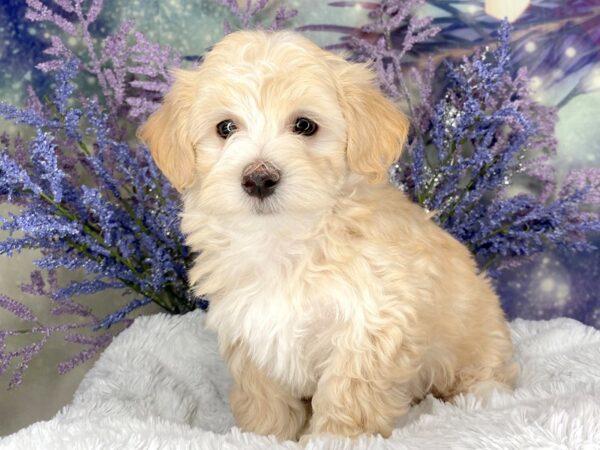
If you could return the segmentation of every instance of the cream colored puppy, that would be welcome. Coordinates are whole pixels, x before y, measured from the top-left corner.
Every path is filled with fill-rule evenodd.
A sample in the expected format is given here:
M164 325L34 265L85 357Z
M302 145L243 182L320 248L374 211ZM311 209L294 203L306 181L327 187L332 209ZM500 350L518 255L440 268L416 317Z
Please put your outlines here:
M368 432L390 436L396 418L406 412L412 401L430 392L445 398L461 392L483 392L494 386L510 386L515 373L510 336L497 298L484 274L480 274L468 250L429 219L428 214L387 183L387 167L398 159L408 128L407 120L377 89L373 74L366 66L350 63L291 32L240 32L231 34L211 50L200 67L192 71L178 70L172 91L140 131L161 170L184 195L183 227L189 246L199 254L188 276L196 292L211 299L206 324L218 333L220 346L236 382L230 398L234 415L241 429L291 440L307 434L329 433L350 436Z

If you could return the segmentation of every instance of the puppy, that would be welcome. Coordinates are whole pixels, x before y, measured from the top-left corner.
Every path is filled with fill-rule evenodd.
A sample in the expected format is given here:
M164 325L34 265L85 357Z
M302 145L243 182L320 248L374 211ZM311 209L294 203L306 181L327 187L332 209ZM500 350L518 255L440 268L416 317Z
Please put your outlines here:
M412 401L432 392L443 399L466 391L484 394L492 387L509 387L515 375L510 335L497 297L466 248L430 220L430 216L388 183L388 167L399 158L409 125L405 117L378 90L373 73L364 65L352 64L292 32L234 32L210 50L201 66L193 71L177 70L174 86L140 132L161 170L183 195L182 227L190 247L198 254L188 277L196 292L211 299L206 325L217 332L220 346L235 382L230 398L233 414L243 430L290 439L325 433L354 437L362 433L390 435L396 418L406 412Z

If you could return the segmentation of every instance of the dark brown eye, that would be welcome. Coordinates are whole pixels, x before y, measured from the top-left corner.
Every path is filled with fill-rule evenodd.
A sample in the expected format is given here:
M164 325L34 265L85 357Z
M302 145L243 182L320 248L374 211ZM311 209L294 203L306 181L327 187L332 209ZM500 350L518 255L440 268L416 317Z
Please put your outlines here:
M310 136L315 134L318 129L318 125L313 121L307 118L303 117L296 118L293 131L297 134L306 136Z
M231 134L237 130L237 126L236 125L233 121L228 119L220 122L217 125L217 134L224 139L228 138Z

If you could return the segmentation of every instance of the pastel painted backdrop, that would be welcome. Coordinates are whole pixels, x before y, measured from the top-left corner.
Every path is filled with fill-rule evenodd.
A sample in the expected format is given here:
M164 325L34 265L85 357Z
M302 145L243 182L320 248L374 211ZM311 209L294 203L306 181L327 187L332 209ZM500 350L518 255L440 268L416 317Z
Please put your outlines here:
M555 168L561 177L571 168L600 166L600 3L596 0L515 0L457 1L431 0L420 11L435 18L433 23L442 29L434 38L417 46L411 54L416 68L424 68L428 56L438 63L445 58L457 58L472 51L476 46L495 45L492 35L498 28L501 18L506 17L513 23L514 69L528 67L535 98L545 105L557 107L559 120L556 130L559 145ZM505 308L510 317L543 318L569 316L600 328L600 257L598 252L572 255L553 252L536 257L514 271L506 271L498 281ZM223 35L223 21L232 19L226 8L210 0L105 0L102 12L93 29L98 37L107 36L128 20L150 40L166 44L178 50L191 64ZM25 21L26 2L19 0L1 0L0 8L0 98L16 105L24 101L27 86L33 86L40 97L49 92L48 77L35 69L35 65L48 59L42 53L49 45L50 30L47 25ZM65 344L56 341L35 364L18 390L4 392L5 382L0 387L0 436L33 421L49 417L68 399L90 362L62 378L57 377L55 367ZM322 45L334 49L344 47L347 39L366 21L368 10L353 2L299 1L273 1L264 14L271 17L278 4L283 3L299 12L292 22L292 27L301 27L304 33ZM18 284L28 281L33 254L23 254L12 258L0 257L0 292L22 299L39 314L45 314L37 299L20 293ZM87 303L109 312L119 298L117 292ZM0 310L0 328L19 326L19 321ZM98 88L90 77L88 88L91 94ZM10 130L8 124L0 122L0 127Z

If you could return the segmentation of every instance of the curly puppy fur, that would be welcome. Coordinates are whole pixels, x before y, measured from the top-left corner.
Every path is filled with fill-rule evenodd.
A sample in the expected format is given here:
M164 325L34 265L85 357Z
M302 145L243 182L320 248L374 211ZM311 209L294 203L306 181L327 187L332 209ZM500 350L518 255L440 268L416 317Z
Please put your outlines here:
M160 168L183 195L184 207L182 227L190 247L199 254L188 276L196 292L212 299L206 323L218 333L220 345L236 383L231 393L231 408L241 429L286 439L328 433L353 437L363 433L390 435L396 418L406 412L412 402L430 392L445 398L468 391L484 395L493 387L510 387L515 376L511 340L498 298L466 248L430 220L430 215L387 183L387 168L399 157L409 126L405 117L378 90L372 71L364 65L350 63L292 32L236 32L215 46L196 70L176 70L174 86L140 132ZM279 169L281 175L274 194L262 199L248 195L241 185L242 172L257 161ZM297 117L306 117L318 124L318 131L310 137L293 132ZM226 139L218 135L216 125L227 118L234 121L238 129Z

